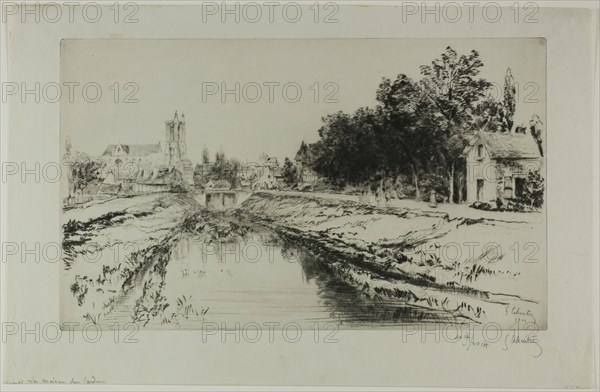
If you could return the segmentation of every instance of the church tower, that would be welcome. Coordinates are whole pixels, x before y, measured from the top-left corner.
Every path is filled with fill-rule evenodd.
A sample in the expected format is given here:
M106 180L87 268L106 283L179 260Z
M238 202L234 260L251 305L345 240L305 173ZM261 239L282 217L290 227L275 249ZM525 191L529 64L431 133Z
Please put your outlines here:
M173 120L165 121L165 164L169 167L175 166L181 161L187 159L186 129L185 117L183 113L180 120L176 111Z
M176 111L173 119L165 122L165 145L164 149L165 153L165 165L170 169L174 168L178 169L189 183L193 183L193 170L191 162L187 156L186 133L186 125L185 116L182 112L181 120L179 117L177 111Z

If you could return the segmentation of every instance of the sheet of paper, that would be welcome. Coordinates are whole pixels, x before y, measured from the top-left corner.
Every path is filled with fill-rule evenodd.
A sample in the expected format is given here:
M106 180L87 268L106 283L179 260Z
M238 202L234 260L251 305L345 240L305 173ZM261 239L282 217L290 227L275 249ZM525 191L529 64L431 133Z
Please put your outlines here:
M598 262L593 232L597 229L598 8L554 8L539 3L388 3L376 4L275 2L150 4L140 2L19 4L3 3L2 146L2 296L3 382L8 389L20 384L139 385L359 387L592 388L597 382Z

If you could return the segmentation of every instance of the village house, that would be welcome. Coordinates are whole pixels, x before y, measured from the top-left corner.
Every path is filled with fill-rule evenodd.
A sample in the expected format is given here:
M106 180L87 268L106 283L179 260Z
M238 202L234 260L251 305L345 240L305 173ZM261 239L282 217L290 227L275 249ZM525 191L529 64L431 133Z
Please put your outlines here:
M495 202L498 198L502 201L519 197L523 193L525 182L529 172L541 170L542 164L542 156L538 145L531 135L527 133L525 128L517 127L516 132L488 132L480 131L473 138L463 152L463 156L466 161L466 199L467 203L480 202Z
M274 189L278 187L277 180L282 178L282 170L276 157L271 157L263 153L259 158L257 162L249 162L242 165L238 173L238 178L242 187L249 187L253 189Z

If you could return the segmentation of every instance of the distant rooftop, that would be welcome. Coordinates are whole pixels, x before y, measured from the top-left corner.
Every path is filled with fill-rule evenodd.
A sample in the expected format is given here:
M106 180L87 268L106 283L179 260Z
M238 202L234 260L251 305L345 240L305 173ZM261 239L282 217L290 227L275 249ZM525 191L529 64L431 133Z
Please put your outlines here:
M160 152L160 143L155 144L112 144L108 145L102 155L105 156L110 155L114 155L116 151L118 146L121 146L124 152L128 155L134 157L143 157L154 154Z

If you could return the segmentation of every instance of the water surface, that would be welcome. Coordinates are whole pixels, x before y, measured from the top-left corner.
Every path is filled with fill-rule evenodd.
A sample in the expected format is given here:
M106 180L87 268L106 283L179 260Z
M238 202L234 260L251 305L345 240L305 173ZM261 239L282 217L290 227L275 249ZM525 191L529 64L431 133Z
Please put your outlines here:
M277 329L294 322L304 328L321 327L333 324L338 328L344 328L396 326L406 323L423 322L438 322L446 316L439 312L408 305L400 301L388 299L370 298L358 289L334 277L326 267L328 260L323 260L261 225L251 224L251 230L242 237L228 242L208 241L206 236L187 234L174 247L167 267L160 295L165 297L167 305L162 316L155 317L144 326L150 328L203 329L209 323L214 323L224 329L236 329L250 324L265 327L270 325ZM112 322L129 323L136 299L143 291L139 288L129 292L109 318Z

